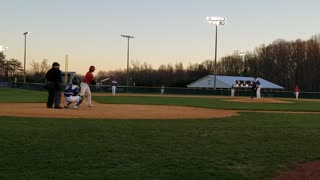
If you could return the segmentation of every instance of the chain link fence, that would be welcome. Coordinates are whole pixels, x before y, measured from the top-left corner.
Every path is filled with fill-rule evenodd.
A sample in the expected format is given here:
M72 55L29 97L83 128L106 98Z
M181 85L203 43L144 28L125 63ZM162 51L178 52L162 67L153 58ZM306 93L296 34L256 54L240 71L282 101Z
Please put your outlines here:
M208 88L207 89L203 88L184 88L168 87L164 87L164 94L187 95L198 95L231 96L231 89L216 89L216 90ZM117 93L126 93L157 94L161 94L162 87L151 87L129 86L130 87L124 86L117 86ZM41 91L46 91L46 84L42 83L33 83L11 82L0 82L0 88L16 88L32 90ZM261 92L261 97L289 98L295 98L293 91L282 90L262 89ZM97 85L95 86L90 86L92 92L97 93L111 93L111 85ZM298 98L320 99L320 92L305 92L301 91ZM236 89L235 96L246 97L244 96L250 97L250 89ZM63 85L62 90L65 89Z

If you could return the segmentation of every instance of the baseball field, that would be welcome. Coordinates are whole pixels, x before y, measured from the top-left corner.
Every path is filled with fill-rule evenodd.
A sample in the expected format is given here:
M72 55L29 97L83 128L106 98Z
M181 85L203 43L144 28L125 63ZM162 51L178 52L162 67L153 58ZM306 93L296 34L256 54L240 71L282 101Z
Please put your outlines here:
M245 97L159 95L134 94L118 94L114 97L109 93L104 94L100 93L93 94L94 105L89 108L84 102L79 110L71 109L47 109L45 104L47 96L47 92L0 88L0 179L149 179L287 179L306 177L318 177L320 170L320 100L298 99L282 99L272 98L252 99Z

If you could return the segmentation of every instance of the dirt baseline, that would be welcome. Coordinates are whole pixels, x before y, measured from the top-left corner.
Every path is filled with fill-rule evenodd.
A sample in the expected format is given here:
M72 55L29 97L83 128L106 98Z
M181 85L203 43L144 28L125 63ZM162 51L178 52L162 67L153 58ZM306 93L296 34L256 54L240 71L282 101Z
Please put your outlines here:
M34 117L43 117L66 118L85 118L92 119L90 118L107 119L181 119L204 118L214 118L235 116L238 115L237 111L229 110L219 110L202 108L186 107L174 106L152 105L139 105L117 104L101 104L95 103L92 107L88 107L83 104L81 109L71 109L73 108L65 109L47 109L45 103L0 103L0 116Z

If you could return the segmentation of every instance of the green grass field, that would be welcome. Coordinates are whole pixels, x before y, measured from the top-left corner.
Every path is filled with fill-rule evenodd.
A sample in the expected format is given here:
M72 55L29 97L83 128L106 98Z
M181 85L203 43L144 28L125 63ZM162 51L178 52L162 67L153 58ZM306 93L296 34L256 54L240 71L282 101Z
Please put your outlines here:
M320 114L297 114L275 113L241 112L240 116L227 118L180 120L121 120L111 119L105 120L34 118L0 117L0 179L149 179L270 179L273 175L289 168L295 163L320 160ZM227 109L248 109L259 110L263 109L305 111L318 111L319 102L298 101L291 104L263 104L237 103L224 103L221 99L207 98L138 97L108 97L94 97L94 101L110 103L149 104L161 104L191 106ZM47 93L12 89L0 89L0 96L1 102L44 102ZM7 99L3 98L14 92L15 96ZM26 96L38 96L34 98L22 98Z
M46 102L47 98L47 92L41 91L35 91L19 89L14 89L0 88L0 103L11 102L33 102L37 103L42 102Z

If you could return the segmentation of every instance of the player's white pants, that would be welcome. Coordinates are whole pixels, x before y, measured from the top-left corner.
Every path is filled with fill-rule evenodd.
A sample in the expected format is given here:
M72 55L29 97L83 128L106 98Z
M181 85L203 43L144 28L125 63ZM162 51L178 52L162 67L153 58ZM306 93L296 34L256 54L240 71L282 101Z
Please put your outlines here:
M299 95L299 92L295 92L296 99L298 99Z
M80 97L78 96L71 96L67 97L65 96L66 105L71 102L72 103L73 102L78 103L80 99Z
M233 89L231 89L231 96L234 96L235 92L235 90Z
M261 98L261 88L258 87L257 90L257 98Z
M115 95L116 93L116 86L112 86L112 94Z
M87 96L87 100L88 106L89 106L93 105L91 103L91 91L89 85L87 83L81 82L80 85L80 96L84 97L85 93Z

